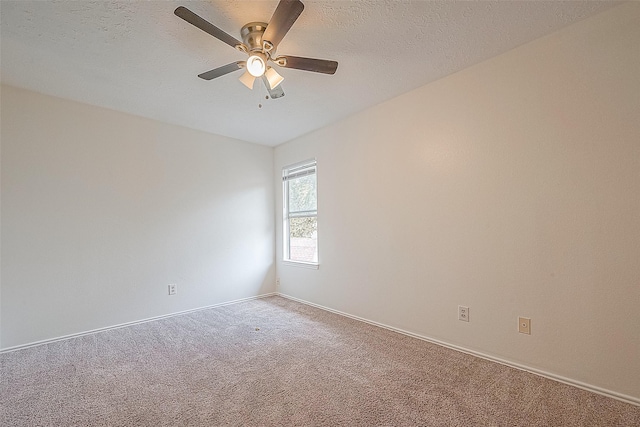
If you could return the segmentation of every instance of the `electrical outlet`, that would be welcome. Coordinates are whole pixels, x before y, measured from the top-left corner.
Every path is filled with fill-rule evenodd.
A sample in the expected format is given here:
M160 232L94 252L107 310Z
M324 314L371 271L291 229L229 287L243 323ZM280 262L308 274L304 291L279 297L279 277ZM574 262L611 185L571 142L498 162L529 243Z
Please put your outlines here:
M531 335L531 318L519 317L518 320L518 329L519 333L527 334Z
M277 278L276 281L276 290L279 290L280 286L280 278Z
M458 308L458 319L462 321L469 322L469 307L459 305Z
M175 284L169 284L168 287L168 295L176 295L177 291L177 285Z

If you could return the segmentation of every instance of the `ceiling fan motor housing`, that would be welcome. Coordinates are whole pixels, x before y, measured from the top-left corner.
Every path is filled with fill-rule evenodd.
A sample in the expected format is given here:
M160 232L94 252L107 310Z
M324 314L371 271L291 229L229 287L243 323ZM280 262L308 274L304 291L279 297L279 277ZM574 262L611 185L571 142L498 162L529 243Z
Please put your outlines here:
M242 39L244 44L248 47L249 51L258 51L263 52L263 42L262 38L267 26L267 23L259 22L252 22L247 24L242 27L241 32Z

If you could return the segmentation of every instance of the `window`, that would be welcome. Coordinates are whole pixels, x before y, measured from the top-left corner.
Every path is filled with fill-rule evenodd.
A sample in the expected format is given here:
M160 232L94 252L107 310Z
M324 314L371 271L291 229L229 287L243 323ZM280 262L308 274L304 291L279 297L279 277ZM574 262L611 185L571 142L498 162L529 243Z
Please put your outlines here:
M316 161L311 160L284 168L283 173L283 237L284 260L292 262L314 265L318 264L317 226L317 194Z

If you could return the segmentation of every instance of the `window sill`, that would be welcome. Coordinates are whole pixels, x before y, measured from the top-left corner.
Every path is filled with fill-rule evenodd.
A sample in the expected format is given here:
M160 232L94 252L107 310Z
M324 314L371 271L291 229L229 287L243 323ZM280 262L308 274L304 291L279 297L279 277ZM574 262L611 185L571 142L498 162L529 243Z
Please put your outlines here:
M290 266L306 268L311 269L319 269L319 264L317 263L312 263L296 261L287 260L283 260L283 264L286 265Z

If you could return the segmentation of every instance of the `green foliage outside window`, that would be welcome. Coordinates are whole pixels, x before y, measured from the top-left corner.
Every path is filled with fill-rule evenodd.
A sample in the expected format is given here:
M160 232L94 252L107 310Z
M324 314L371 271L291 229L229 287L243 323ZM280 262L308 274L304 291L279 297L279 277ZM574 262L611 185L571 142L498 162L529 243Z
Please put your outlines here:
M313 211L317 209L317 199L316 176L315 175L306 176L290 180L289 185L289 210L293 213L303 211ZM315 237L317 229L317 219L314 215L313 217L296 217L290 218L290 237L309 238Z
M290 218L290 236L296 238L310 238L315 237L315 233L317 230L317 217L301 217L299 218Z

